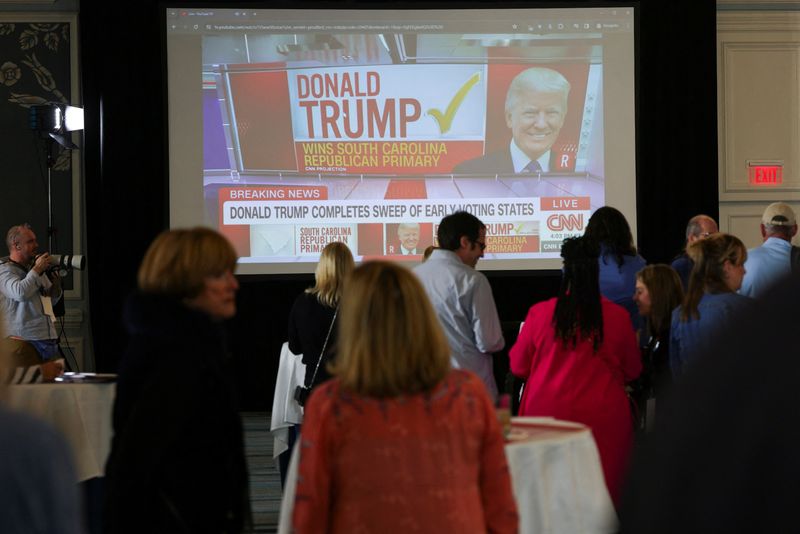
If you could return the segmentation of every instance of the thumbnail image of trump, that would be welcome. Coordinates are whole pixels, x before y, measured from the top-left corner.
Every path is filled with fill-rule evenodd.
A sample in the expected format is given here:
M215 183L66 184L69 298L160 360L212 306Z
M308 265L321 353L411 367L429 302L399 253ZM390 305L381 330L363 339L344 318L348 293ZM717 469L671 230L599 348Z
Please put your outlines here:
M421 255L424 249L431 244L430 231L430 224L425 224L421 225L415 222L407 222L394 225L390 224L386 225L387 244L387 254L394 255Z
M570 82L560 73L550 68L533 67L520 72L511 82L507 92L504 111L506 126L511 130L512 138L508 147L462 163L455 167L454 172L465 174L518 174L542 172L548 172L556 169L555 155L551 149L558 137L565 120L570 89Z

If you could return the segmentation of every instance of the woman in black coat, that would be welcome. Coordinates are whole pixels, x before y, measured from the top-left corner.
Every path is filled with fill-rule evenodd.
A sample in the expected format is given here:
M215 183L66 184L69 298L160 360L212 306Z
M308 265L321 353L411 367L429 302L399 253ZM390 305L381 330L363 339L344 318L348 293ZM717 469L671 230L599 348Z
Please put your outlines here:
M113 416L114 435L106 472L106 531L115 533L172 532L240 533L250 522L247 475L241 422L226 368L227 351L220 322L235 315L235 295L239 285L233 274L237 256L226 238L207 228L163 232L148 249L138 274L139 291L126 302L125 321L131 340L121 360Z
M302 354L302 360L306 367L305 378L305 386L311 388L329 379L330 375L325 366L335 358L336 330L333 319L341 296L344 279L355 268L352 254L346 245L340 242L332 242L323 248L315 273L315 285L307 289L296 298L290 313L288 323L288 338L290 351L296 354ZM315 380L313 376L324 347L325 356L319 366Z
M288 341L290 351L295 354L301 354L305 369L304 385L309 395L312 388L331 378L326 365L335 359L337 332L335 318L345 277L354 269L354 259L348 247L342 242L331 242L323 248L315 273L315 284L296 297L288 318ZM291 456L291 451L297 436L299 425L289 428L289 449L279 456L279 468L283 487ZM324 350L324 357L320 360Z

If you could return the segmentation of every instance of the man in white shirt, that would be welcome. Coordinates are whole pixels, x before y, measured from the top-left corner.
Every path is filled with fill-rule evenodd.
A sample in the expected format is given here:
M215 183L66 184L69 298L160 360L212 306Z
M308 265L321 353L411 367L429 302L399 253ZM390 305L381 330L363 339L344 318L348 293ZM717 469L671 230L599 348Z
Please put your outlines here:
M493 372L492 353L503 349L504 340L496 307L487 277L474 269L486 246L486 226L472 214L461 211L449 215L442 220L438 229L439 248L435 249L427 261L413 269L422 283L436 312L451 348L451 360L454 367L472 371L482 379L490 395L496 401L498 391Z
M782 202L776 202L768 206L763 214L760 229L764 242L758 247L748 250L748 256L744 265L746 271L740 291L740 294L756 298L762 296L768 288L791 273L791 258L792 246L791 241L798 231L795 214L789 205Z

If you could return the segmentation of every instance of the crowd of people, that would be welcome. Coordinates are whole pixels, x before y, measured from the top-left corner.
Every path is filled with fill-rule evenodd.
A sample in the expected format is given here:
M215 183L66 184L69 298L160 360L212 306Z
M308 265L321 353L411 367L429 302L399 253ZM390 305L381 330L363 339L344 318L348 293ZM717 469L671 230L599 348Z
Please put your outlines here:
M470 212L455 212L440 221L436 248L414 269L375 260L356 266L347 245L332 242L322 251L313 286L297 297L288 318L289 347L306 365L305 380L293 394L306 411L302 428L293 429L300 461L292 523L296 532L416 531L516 532L518 517L497 416L498 381L493 372L493 355L506 345L489 279L475 268L487 246L486 226ZM770 204L759 226L765 243L749 251L734 235L719 233L713 219L702 214L688 221L685 249L672 264L647 265L636 249L624 214L611 207L600 208L591 216L584 235L563 241L561 285L555 297L532 305L509 355L511 373L525 381L518 415L547 416L583 423L593 432L610 497L621 504L635 431L644 428L644 412L650 420L679 383L690 382L695 368L704 369L720 333L756 308L764 293L800 268L791 240L798 230L794 212L784 203ZM222 323L236 314L236 252L223 236L208 228L164 231L148 248L138 273L138 289L126 303L124 321L131 339L120 364L113 416L114 435L106 471L105 529L109 532L243 532L251 525L242 429L230 376L230 360ZM0 297L7 364L48 363L56 359L45 297L60 298L61 289L29 226L19 225L8 232L9 257L0 260ZM67 507L74 499L57 477L49 482L54 493L40 496ZM3 433L0 450L24 467L30 458L11 454L14 435ZM36 508L19 507L20 513L0 520L4 527L37 515ZM29 424L0 409L0 418L21 428Z

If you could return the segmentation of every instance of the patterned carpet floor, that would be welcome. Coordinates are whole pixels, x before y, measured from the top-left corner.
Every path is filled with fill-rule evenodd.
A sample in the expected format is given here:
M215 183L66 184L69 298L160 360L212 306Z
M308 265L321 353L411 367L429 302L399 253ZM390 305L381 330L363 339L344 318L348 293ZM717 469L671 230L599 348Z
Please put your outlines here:
M276 533L277 529L281 499L282 495L278 468L272 457L273 445L272 437L269 431L270 421L268 412L246 412L241 414L245 432L245 446L250 478L250 488L254 533Z

